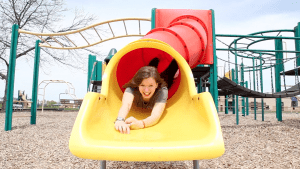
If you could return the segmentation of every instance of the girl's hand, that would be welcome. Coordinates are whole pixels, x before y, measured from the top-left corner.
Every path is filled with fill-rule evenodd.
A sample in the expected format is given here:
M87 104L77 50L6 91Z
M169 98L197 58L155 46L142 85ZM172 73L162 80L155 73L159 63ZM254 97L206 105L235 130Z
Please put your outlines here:
M125 122L126 124L130 124L130 128L134 130L137 129L145 128L144 127L144 125L142 121L141 120L137 120L137 119L133 117L130 117L126 119Z
M130 134L130 124L127 124L123 121L116 121L115 124L115 129L119 131L121 132L119 133L126 134Z

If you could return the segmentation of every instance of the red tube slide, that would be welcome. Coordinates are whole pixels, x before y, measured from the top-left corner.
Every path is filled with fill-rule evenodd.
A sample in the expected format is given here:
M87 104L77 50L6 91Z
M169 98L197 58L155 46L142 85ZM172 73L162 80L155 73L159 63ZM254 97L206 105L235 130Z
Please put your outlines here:
M142 39L154 39L165 42L175 49L187 62L192 69L199 64L213 64L212 28L211 14L211 10L188 10L166 9L156 9L156 15L155 20L156 28L147 33ZM141 67L149 65L150 61L157 57L159 61L157 69L159 73L164 72L169 66L173 59L173 57L163 51L153 48L146 47L137 49L128 53L123 56L118 65L117 72L117 77L119 85L123 91L122 86L130 80ZM169 89L169 99L175 93L180 83L180 72L175 75L173 84Z

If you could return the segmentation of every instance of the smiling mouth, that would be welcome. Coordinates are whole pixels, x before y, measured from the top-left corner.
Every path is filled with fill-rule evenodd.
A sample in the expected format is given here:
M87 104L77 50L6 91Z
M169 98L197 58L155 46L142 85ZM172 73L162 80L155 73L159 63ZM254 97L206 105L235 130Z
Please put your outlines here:
M151 92L147 93L142 93L146 96L150 96Z

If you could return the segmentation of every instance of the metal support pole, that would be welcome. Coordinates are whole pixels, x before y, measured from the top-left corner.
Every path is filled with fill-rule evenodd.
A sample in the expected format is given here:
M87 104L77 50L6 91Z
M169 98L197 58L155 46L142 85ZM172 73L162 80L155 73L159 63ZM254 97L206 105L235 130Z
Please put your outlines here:
M234 96L236 97L236 101L235 99L236 103L235 105L236 107L236 123L238 126L239 122L239 97L238 95ZM238 84L239 84L238 76L238 72L237 59L237 51L235 51L235 83ZM235 48L237 48L236 40L235 42L234 40Z
M246 101L246 114L248 117L249 113L249 101L247 96ZM246 88L248 88L248 81L246 81L245 84L246 84Z
M201 77L198 84L197 82L197 86L198 92L199 93L203 92L202 82L202 79Z
M199 162L199 160L193 160L193 169L200 169Z
M96 69L95 73L96 71L96 75L95 80L98 81L102 81L102 73L103 75L102 68L102 61L97 61Z
M209 90L212 96L215 103L216 109L218 113L218 94L217 79L218 75L217 64L216 45L215 40L215 25L214 10L211 10L212 18L212 26L213 44L213 63L214 64L210 65L210 79L209 77L210 84L210 88Z
M13 103L14 84L15 74L16 55L17 51L18 35L18 30L19 26L15 24L12 27L11 43L10 54L9 64L7 78L7 90L6 107L5 126L5 131L11 130L12 124Z
M253 80L254 92L256 90L255 85L256 84L255 81L255 70L256 72L255 67L254 58L252 58L253 64ZM256 98L254 98L254 118L256 121L256 105L257 107L256 102Z
M90 80L95 80L96 78L96 71L93 71L94 62L96 62L96 56L92 55L89 55L88 64L88 69L87 84L87 91L89 92Z
M151 15L151 30L155 28L156 27L156 23L155 25L156 21L155 23L156 19L156 9L158 8L152 8Z
M38 83L39 71L40 53L40 48L39 46L40 40L37 40L36 43L35 48L35 52L34 69L33 76L32 93L32 98L31 113L31 117L30 124L36 124L36 118L37 106L38 88Z
M262 56L260 52L260 75L261 87L261 91L263 94L263 80L262 65ZM261 98L261 102L262 106L261 104L262 110L262 121L264 121L264 100L265 99Z
M232 111L234 115L235 113L236 110L235 109L235 97L236 96L232 95ZM234 81L235 77L235 71L233 68L231 72L232 74L232 81Z
M106 162L107 161L104 160L100 161L100 169L106 169Z
M300 22L297 23L299 24L295 27L294 31L295 29L295 37L300 37ZM300 40L295 40L295 49L296 51L300 51ZM298 53L296 53L297 59L297 63L296 61L297 65L296 64L297 67L300 66L300 54Z
M276 52L275 54L276 58L275 73L275 88L276 92L280 92L281 90L281 79L280 72L283 71L283 66L282 68L283 60L283 53L281 52ZM281 98L277 98L276 101L276 113L278 121L282 121L282 106L281 102L282 102ZM275 39L275 50L282 50L283 48L282 43L282 39Z
M228 95L225 95L225 114L228 114Z
M241 85L242 86L244 87L245 86L244 79L244 66L242 62L241 67L241 83L240 81ZM246 98L242 97L242 113L244 117L245 115L245 99Z

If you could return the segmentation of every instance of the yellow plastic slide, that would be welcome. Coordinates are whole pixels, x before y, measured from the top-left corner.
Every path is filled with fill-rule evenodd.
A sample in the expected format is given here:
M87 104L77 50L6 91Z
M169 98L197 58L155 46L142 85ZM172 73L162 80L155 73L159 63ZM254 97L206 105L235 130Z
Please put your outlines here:
M221 156L225 150L220 124L214 102L209 92L197 94L192 72L189 66L181 55L166 43L156 40L146 39L142 39L129 44L117 53L115 55L109 63L103 76L103 84L101 94L92 92L86 94L73 128L70 139L69 144L70 151L76 156L82 158L98 160L127 161L171 161L192 160L209 159ZM129 134L122 134L114 129L114 123L119 111L123 94L116 79L116 71L118 63L122 56L131 51L140 48L153 48L164 51L172 56L178 63L181 73L181 79L179 87L176 93L168 100L166 108L159 122L154 126L143 129L135 130L131 130ZM139 119L144 119L152 113L133 107L130 111L128 117L133 116Z

